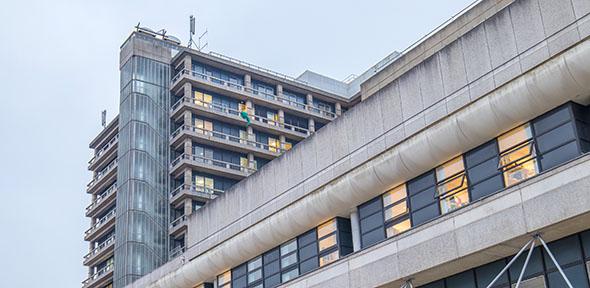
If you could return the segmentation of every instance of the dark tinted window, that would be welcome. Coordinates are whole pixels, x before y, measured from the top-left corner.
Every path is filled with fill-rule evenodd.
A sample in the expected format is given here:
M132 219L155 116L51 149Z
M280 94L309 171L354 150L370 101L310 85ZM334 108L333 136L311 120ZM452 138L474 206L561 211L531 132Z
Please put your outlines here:
M494 177L474 185L470 186L471 191L471 195L472 201L479 199L498 191L503 189L504 185L502 175L498 174L498 175Z
M561 266L572 263L576 261L582 260L581 247L577 235L575 235L568 237L548 244L549 248L559 264ZM546 265L548 269L555 268L555 266L548 255L544 252L544 256Z
M559 108L555 111L550 112L542 116L535 120L533 124L536 135L540 135L565 122L571 119L570 112L568 105L562 106L564 107Z
M491 282L506 265L506 263L504 259L485 265L475 269L476 276L478 287L487 287ZM495 283L494 287L501 286L509 282L507 273L504 273Z
M373 231L366 234L362 235L362 245L363 247L367 247L376 243L384 239L385 239L385 234L383 229L377 229Z
M573 287L580 288L588 288L588 276L586 275L585 266L582 264L563 269L568 279L571 283ZM549 288L556 288L567 287L567 285L559 272L555 271L556 272L548 273L547 277L549 285Z
M560 147L547 153L543 154L540 160L542 169L547 170L565 162L574 158L579 155L577 143L575 142L571 142L568 144Z
M313 257L300 263L300 273L303 274L312 270L316 269L319 265L318 259L317 257Z
M539 148L539 152L542 154L548 151L564 144L575 139L575 129L572 121L565 124L540 136L537 137L537 147Z
M446 280L447 287L458 288L476 288L475 283L473 272L474 271L470 270L450 277Z
M430 220L437 217L439 214L439 210L438 203L434 203L416 212L412 212L412 222L414 226L421 224Z
M411 180L407 183L407 186L408 194L411 195L421 191L427 188L435 185L435 183L434 170L433 170L426 173Z

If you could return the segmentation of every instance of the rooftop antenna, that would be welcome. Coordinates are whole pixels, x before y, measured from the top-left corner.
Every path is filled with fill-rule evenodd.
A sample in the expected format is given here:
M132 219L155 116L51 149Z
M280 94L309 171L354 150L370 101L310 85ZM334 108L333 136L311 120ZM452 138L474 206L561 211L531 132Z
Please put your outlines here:
M104 129L106 126L106 117L107 111L105 110L104 109L101 113L101 124Z
M206 46L207 48L208 42L205 42L202 46L201 44L201 40L208 32L207 28L204 33L201 34L198 38L198 49L196 49L200 51L203 50Z
M188 46L186 47L191 48L193 44L195 44L193 40L193 35L194 35L196 31L195 24L196 23L195 18L193 15L190 15L189 19L190 23L190 29Z

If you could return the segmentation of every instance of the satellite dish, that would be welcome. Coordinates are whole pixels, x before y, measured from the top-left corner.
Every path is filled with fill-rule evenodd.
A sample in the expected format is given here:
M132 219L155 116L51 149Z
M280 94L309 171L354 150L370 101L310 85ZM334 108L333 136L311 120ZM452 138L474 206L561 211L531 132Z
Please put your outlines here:
M163 39L170 42L174 43L178 45L182 44L181 43L180 39L174 36L170 35L166 35L162 37L164 38Z

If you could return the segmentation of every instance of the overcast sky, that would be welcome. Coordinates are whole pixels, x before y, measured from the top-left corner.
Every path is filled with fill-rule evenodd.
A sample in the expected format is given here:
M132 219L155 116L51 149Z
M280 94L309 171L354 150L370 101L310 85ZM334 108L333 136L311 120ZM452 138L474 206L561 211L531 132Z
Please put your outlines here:
M164 29L186 42L188 34L188 16L194 14L197 18L198 30L208 29L208 49L296 77L307 69L338 79L361 73L394 50L402 50L469 4L472 0L441 1L437 0L406 1L398 0L329 1L309 0L285 1L268 0L232 1L62 1L20 0L3 3L0 9L0 228L0 287L44 287L79 288L88 271L82 265L82 258L88 251L88 244L83 241L83 235L90 222L83 214L91 199L84 190L91 176L87 169L87 161L91 158L88 143L100 130L100 111L107 108L109 120L117 114L119 93L118 55L119 47L138 22L155 30Z

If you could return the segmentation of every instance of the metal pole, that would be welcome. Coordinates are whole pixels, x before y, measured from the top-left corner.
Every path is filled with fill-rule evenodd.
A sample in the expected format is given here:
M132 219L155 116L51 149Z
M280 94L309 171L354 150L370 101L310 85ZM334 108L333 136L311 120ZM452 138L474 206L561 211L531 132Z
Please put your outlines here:
M525 271L531 256L534 249L535 243L535 239L534 239L530 246L529 251L526 258L517 281L515 288L517 288L519 287L523 277Z
M491 288L495 283L501 276L501 275L505 273L506 271L515 261L524 251L530 244L535 239L532 239L528 241L521 249L511 260L503 269L492 281L486 288Z
M545 242L541 237L540 235L536 237L541 241L541 242L547 253L548 254L560 273L564 279L569 288L574 288L558 263L557 262L552 253L548 247Z

